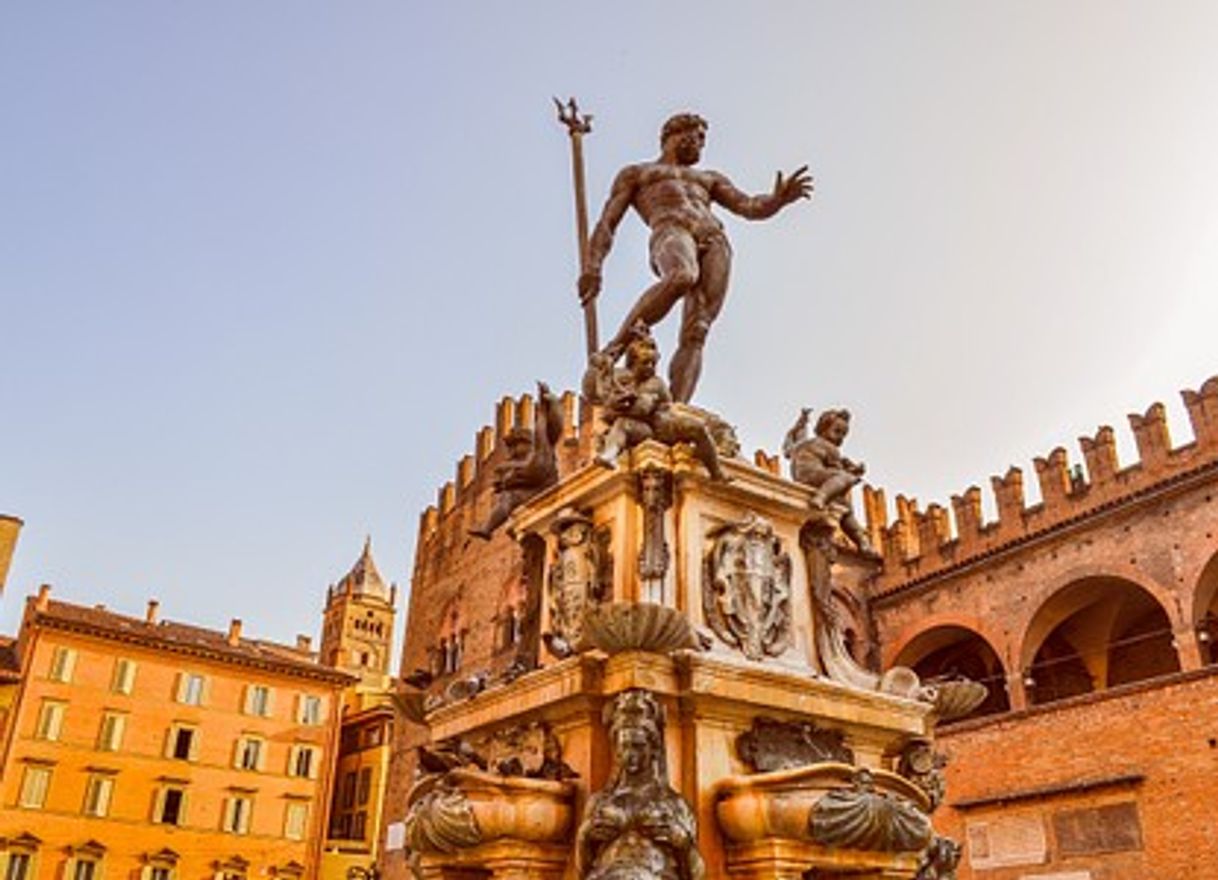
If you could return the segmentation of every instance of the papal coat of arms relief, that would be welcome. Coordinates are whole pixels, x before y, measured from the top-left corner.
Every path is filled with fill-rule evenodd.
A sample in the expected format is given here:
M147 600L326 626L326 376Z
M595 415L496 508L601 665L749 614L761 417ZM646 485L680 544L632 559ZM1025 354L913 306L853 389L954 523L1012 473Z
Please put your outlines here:
M769 521L750 512L743 520L718 527L709 533L712 545L706 557L704 571L703 610L707 624L724 643L739 649L748 659L757 660L782 654L791 643L791 561Z

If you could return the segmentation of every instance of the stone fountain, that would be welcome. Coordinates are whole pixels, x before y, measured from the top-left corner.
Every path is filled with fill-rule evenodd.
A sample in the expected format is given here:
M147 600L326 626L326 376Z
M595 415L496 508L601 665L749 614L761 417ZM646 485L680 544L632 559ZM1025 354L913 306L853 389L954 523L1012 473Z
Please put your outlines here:
M596 880L699 880L703 878L952 878L960 849L932 829L931 814L943 796L942 764L932 746L935 721L968 713L985 691L967 680L925 683L909 668L874 671L855 660L832 600L836 577L878 565L850 510L849 495L863 468L840 454L850 417L844 410L826 410L809 438L807 409L786 438L792 478L742 460L732 429L722 418L690 405L689 351L674 377L687 392L676 396L656 373L658 351L649 331L656 295L705 295L666 287L662 276L631 313L634 320L605 350L592 349L582 388L603 422L598 454L566 474L504 484L513 495L495 513L521 546L534 605L532 646L505 675L449 685L444 697L409 703L432 737L419 754L419 776L409 795L405 840L418 878ZM665 185L706 213L711 200L746 216L765 216L805 195L810 185L801 169L766 196L747 197L690 168L698 153L685 140L706 131L691 116L666 125L661 159L627 169L626 201L614 207L622 177L591 242L582 291L599 290L599 267L622 211L633 205L656 230L653 202ZM660 231L697 242L703 227Z

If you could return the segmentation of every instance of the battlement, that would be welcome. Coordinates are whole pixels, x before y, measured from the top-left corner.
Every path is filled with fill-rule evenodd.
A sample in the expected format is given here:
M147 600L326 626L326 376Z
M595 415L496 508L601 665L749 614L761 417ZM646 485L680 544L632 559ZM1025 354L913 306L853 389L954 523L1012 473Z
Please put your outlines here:
M1138 496L1176 479L1218 463L1218 376L1207 380L1198 390L1181 391L1195 439L1179 447L1172 447L1164 404L1156 402L1143 413L1128 414L1139 460L1122 467L1118 459L1115 432L1111 426L1101 426L1093 436L1078 438L1083 462L1072 464L1064 446L1032 461L1042 500L1033 506L1026 503L1023 470L1015 466L990 479L997 519L984 522L981 489L974 485L950 499L950 510L934 502L921 511L916 499L896 495L894 520L890 522L884 489L863 486L862 505L868 534L885 562L876 584L878 595L905 587Z
M494 470L502 456L503 442L509 433L518 428L532 428L537 404L535 397L527 393L515 398L506 395L496 404L492 423L479 428L474 437L473 452L463 456L456 462L454 478L439 488L435 504L427 506L420 517L417 547L422 548L439 536L445 523L473 521L471 509L476 505L485 506ZM571 390L559 395L564 417L564 427L558 450L560 474L567 472L592 449L595 420L595 407L583 401ZM457 525L462 533L469 526ZM486 509L479 509L476 514L484 514Z

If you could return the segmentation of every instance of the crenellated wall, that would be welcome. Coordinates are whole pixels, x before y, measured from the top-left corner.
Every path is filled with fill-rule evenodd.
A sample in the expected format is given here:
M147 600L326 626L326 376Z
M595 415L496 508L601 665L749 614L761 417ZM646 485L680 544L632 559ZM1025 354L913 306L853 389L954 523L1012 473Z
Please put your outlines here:
M1218 465L1218 376L1206 381L1197 391L1182 391L1194 435L1193 441L1173 448L1162 403L1153 403L1145 412L1128 415L1139 459L1123 467L1118 460L1114 429L1102 425L1093 436L1078 438L1083 461L1072 465L1065 447L1058 447L1032 462L1042 501L1031 506L1025 502L1024 471L1015 466L990 480L998 518L987 522L983 517L981 489L974 485L950 499L950 509L936 502L921 510L916 499L896 495L894 518L890 520L885 490L864 485L861 501L868 531L885 564L873 587L876 596L906 588L960 566L1078 521L1086 516L1169 483Z

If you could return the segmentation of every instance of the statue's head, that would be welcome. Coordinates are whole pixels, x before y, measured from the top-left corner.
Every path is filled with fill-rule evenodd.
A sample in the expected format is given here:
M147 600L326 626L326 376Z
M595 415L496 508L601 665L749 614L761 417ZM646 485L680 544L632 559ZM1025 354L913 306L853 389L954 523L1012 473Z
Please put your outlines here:
M647 377L654 374L659 357L658 347L645 324L639 322L632 330L631 338L626 349L626 367L632 374Z
M593 526L592 520L586 515L572 508L565 508L557 515L553 528L561 548L578 547L587 541Z
M658 781L664 781L666 777L663 742L664 711L662 707L651 693L638 689L633 689L621 693L605 707L604 720L608 724L618 773L636 776L650 769Z
M532 450L533 444L533 430L526 428L514 428L504 436L504 440L509 458L516 459L527 457Z
M821 437L836 445L840 445L848 434L850 423L850 412L845 409L831 409L822 412L816 423L815 430L816 435Z
M675 160L683 165L693 165L699 161L705 142L708 124L704 118L694 113L679 113L669 118L662 127L660 140L662 150L669 151Z

